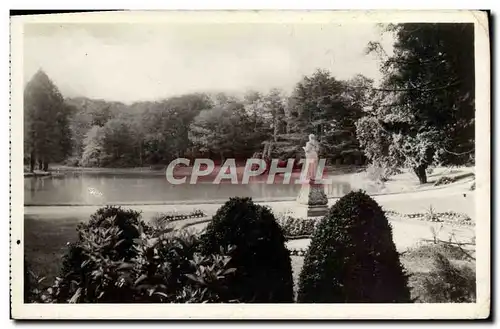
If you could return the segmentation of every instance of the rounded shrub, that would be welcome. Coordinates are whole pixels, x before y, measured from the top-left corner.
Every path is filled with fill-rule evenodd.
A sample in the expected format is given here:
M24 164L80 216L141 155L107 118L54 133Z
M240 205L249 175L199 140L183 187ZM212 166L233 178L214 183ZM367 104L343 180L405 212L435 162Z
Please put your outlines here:
M285 245L285 239L283 233L274 216L268 208L256 204L249 198L230 198L217 212L201 237L200 248L203 254L208 255L219 252L220 248L230 245L236 247L231 255L232 259L229 265L237 270L228 283L230 290L228 294L228 299L237 300L241 302L270 303L278 303L293 302L293 282L290 255Z
M148 227L140 219L141 215L140 213L131 209L124 209L118 206L107 206L99 209L90 217L90 221L82 228L87 231L97 228L104 228L117 227L120 232L117 238L124 241L119 245L118 245L114 251L118 258L123 258L126 260L130 259L135 256L136 251L133 247L134 239L139 238L138 224Z
M365 302L382 303L411 302L407 276L400 262L392 237L392 230L383 210L374 200L362 191L348 193L333 206L318 225L306 254L299 281L298 302L307 303L361 303Z

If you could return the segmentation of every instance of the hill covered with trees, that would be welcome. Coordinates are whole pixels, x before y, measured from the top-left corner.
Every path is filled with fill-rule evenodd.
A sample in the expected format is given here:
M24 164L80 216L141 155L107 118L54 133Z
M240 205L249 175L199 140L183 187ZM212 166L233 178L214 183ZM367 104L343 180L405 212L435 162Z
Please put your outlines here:
M314 133L322 146L320 155L331 164L370 164L388 168L412 168L422 184L426 182L426 168L438 164L461 164L474 162L474 86L474 33L472 24L401 24L388 26L386 32L395 35L394 53L388 55L379 43L368 44L368 53L374 53L380 58L383 77L380 86L374 86L374 81L360 74L348 80L338 79L326 70L319 69L298 81L290 94L278 89L272 89L264 93L248 90L242 97L224 93L192 93L154 101L145 101L128 104L112 101L80 98L65 98L43 70L38 71L27 84L24 93L24 110L25 114L24 145L25 163L31 171L35 169L47 170L50 163L65 163L72 166L109 167L165 166L172 160L179 157L192 158L202 156L221 161L229 157L244 160L257 155L284 159L302 157L302 147L310 133Z

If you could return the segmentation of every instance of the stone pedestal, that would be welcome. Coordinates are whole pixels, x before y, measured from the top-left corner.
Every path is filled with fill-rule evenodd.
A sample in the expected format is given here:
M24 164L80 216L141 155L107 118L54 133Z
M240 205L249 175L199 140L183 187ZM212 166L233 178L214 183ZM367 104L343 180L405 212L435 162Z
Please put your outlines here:
M295 213L296 217L302 218L317 217L322 217L327 213L328 209L328 201L327 197L325 193L323 184L317 183L312 180L307 184L303 184L296 200L297 205L296 206Z

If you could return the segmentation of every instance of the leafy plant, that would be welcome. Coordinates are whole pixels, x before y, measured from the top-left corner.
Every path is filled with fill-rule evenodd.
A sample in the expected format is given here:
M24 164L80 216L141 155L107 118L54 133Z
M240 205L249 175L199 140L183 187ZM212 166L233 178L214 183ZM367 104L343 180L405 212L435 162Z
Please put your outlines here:
M237 270L228 266L232 258L229 256L235 249L230 247L226 250L221 247L220 254L215 254L204 256L199 253L195 253L190 261L193 271L185 275L189 280L183 287L180 293L177 293L176 302L197 303L230 302L239 302L236 300L231 300L229 296L231 295L228 280Z
M329 211L319 224L313 236L304 261L304 265L300 274L298 297L298 302L347 303L357 303L364 302L381 303L410 302L410 292L408 288L408 278L400 262L392 237L392 230L382 208L370 197L363 192L351 192L340 199Z
M63 271L67 271L67 275L56 279L53 285L45 291L33 291L38 301L44 302L79 303L122 303L197 302L211 302L230 301L225 297L230 289L225 280L235 273L235 269L229 267L230 255L234 248L221 249L216 253L202 256L199 252L199 239L189 231L175 231L171 229L154 230L139 223L136 227L139 236L132 241L135 255L132 259L119 258L119 247L124 240L117 240L121 232L117 226L102 225L80 231L78 243L69 245L68 256L63 264Z
M236 268L236 273L228 282L231 287L229 299L239 300L243 302L258 302L262 303L283 302L293 302L293 284L290 255L285 245L285 238L282 231L269 208L254 204L250 198L230 198L217 212L201 237L201 250L203 255L209 255L217 252L221 246L232 245L236 247L229 266Z

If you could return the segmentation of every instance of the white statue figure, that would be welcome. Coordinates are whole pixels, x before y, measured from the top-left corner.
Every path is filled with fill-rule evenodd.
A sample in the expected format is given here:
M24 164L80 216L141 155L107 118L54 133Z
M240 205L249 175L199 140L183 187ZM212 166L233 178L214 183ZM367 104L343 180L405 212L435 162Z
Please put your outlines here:
M314 179L316 175L317 165L318 161L319 145L314 134L309 134L309 140L303 148L305 152L306 158L307 172L307 176L306 176L308 180Z

